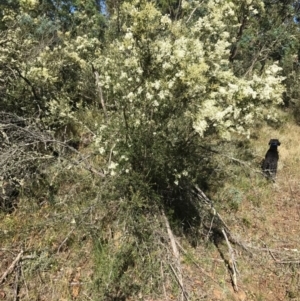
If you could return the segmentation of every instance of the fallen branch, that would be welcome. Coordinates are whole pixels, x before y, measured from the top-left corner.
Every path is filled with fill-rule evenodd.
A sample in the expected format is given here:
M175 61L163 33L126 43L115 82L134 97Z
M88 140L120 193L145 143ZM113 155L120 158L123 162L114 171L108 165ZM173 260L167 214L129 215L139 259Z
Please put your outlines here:
M269 252L269 253L272 258L275 262L279 262L278 261L270 249Z
M13 271L20 261L22 257L24 251L22 249L20 252L12 263L4 273L0 279L0 286L3 283L8 275L13 272Z
M229 228L218 212L216 210L214 207L213 203L204 193L196 184L195 186L194 185L195 189L196 189L198 198L204 201L209 206L212 211L213 215L217 217L218 219L222 224L225 229L226 229L227 233L230 233Z
M234 255L234 251L232 247L231 246L226 233L224 229L222 229L222 232L227 244L229 252L229 258L230 256L229 262L231 274L232 281L234 290L237 292L238 291L237 280L237 275L238 269L237 271L236 261Z
M213 216L210 224L210 227L207 233L207 237L206 240L208 241L209 240L209 236L210 236L214 221L215 216Z
M162 261L160 267L160 268L162 280L163 291L164 293L165 300L168 300L167 295L166 289L164 283L165 276L164 275Z
M14 285L14 297L13 301L18 301L19 287L19 280L21 272L21 267L19 261L16 266L15 282Z
M233 243L240 246L242 248L246 251L250 253L252 256L252 254L244 244L237 240L231 232L229 228L221 216L217 211L215 208L213 203L197 185L194 186L196 191L195 193L199 200L203 201L210 209L215 220L221 224L221 227L224 228L224 229L229 237L228 239ZM210 226L210 230L208 231L211 231L212 227L212 223Z
M281 264L300 264L300 260L295 261L291 260L292 261L276 261L276 263Z
M182 292L182 296L188 301L188 297L185 291L182 283L182 279L180 279L180 276L182 275L178 275L172 265L170 263L170 267L180 287Z
M183 279L181 266L180 263L180 254L177 247L175 239L167 218L164 213L163 211L162 214L166 225L167 231L171 244L173 252L175 259L175 261L177 273L176 272L170 263L170 266L173 272L182 291L182 295L181 297L182 301L184 299L188 300L187 297L187 295L184 289Z

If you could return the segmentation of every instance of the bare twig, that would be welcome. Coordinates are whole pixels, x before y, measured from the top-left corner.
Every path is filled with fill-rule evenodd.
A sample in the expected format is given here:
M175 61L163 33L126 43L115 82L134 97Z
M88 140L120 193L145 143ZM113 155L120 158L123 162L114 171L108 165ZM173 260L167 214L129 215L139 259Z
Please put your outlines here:
M206 238L208 242L209 238L212 228L214 221L215 216L213 216L210 224L210 227L207 234L207 238Z
M256 173L262 174L264 173L260 170L256 168L254 168L246 161L241 160L236 158L229 155L227 155L217 150L210 148L202 146L198 146L205 150L216 154L220 156L228 159L234 162L244 166L250 169Z
M275 262L279 262L278 261L275 257L272 251L270 250L269 249L269 253L271 257L272 257Z
M238 31L235 43L232 48L230 52L229 62L233 62L238 52L238 44L242 37L243 33L244 30L248 19L248 16L245 14L244 14L240 23L239 31Z
M115 148L116 144L114 144L111 149L110 152L108 164L109 167L111 163L111 160L114 148Z
M18 264L22 257L24 251L22 250L21 250L10 266L8 268L1 277L0 280L0 284L2 284L5 280L7 276L11 273L12 273L12 272Z
M35 87L29 80L29 79L22 75L22 73L16 66L15 69L19 75L30 87L33 95L35 99L35 101L39 100L40 98Z
M220 215L216 210L214 207L213 203L204 193L196 184L195 186L194 186L197 191L197 193L198 197L202 200L208 205L210 206L210 210L211 209L214 216L217 216L218 220L222 223L223 227L226 229L227 233L230 233L229 228L223 219Z
M80 161L73 158L70 161L74 164L79 165L82 163L84 163L84 168L92 173L97 175L101 177L105 177L105 174L99 171L92 166L90 164L87 159L83 156L81 152L80 152L74 148L68 145L67 143L58 141L56 140L50 140L47 142L51 142L56 143L62 146L67 148L78 155L80 157Z
M96 71L93 67L94 71L95 79L97 90L97 92L99 96L103 111L104 111L105 117L107 120L107 112L104 100L103 95L102 89L99 77L99 75L98 71Z
M74 232L75 228L74 228L70 231L69 232L65 238L61 243L57 249L57 252L55 253L59 253L62 247L67 241L72 233Z
M203 1L197 5L193 10L188 18L186 22L186 24L189 22L196 10L200 7L203 2Z
M246 72L245 71L244 77L247 77L252 71L255 65L259 58L265 50L266 48L266 42L262 47L261 49L256 55L253 60L251 65Z

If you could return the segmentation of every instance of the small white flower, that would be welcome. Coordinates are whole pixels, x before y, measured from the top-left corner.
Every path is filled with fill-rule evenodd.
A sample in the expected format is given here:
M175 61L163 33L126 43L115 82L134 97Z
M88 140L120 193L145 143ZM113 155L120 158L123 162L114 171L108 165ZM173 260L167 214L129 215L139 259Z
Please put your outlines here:
M172 80L168 82L168 88L171 89L174 85L174 81Z
M133 101L134 97L135 96L133 92L130 92L127 96L127 97L131 103Z
M184 170L182 173L183 176L187 176L188 175L188 171Z
M171 22L170 18L166 15L164 15L163 17L162 15L161 22L163 25L170 24L171 24Z
M153 99L153 95L151 95L148 91L146 94L146 98L149 100Z
M165 98L165 94L164 91L160 91L158 95L161 100Z
M121 79L127 78L127 73L122 71L120 76L120 80Z
M111 161L109 166L108 169L114 170L114 168L115 170L118 165L118 163L116 163L112 161Z
M158 107L159 105L158 101L156 100L154 100L152 104L154 107Z
M154 82L153 87L157 90L159 90L160 86L160 81L158 80Z
M133 37L133 36L132 32L128 32L126 33L124 38L129 40L130 39L134 38Z
M172 68L172 65L168 62L164 62L162 66L163 69L166 70Z
M219 92L222 94L226 94L227 91L226 90L224 87L219 87Z

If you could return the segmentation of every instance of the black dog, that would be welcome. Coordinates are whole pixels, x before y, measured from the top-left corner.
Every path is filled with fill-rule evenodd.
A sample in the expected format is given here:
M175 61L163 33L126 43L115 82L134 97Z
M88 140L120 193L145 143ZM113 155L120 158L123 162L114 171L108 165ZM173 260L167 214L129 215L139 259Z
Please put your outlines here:
M264 174L266 177L274 181L275 181L277 171L277 167L279 158L278 150L277 147L281 144L278 139L271 139L269 142L270 147L266 154L261 166Z

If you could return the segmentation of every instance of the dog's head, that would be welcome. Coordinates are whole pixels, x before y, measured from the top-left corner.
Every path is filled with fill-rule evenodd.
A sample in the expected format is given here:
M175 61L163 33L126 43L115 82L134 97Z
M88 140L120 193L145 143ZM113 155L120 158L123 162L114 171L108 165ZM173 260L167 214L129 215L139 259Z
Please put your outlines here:
M272 147L275 147L280 146L281 143L280 142L278 139L272 139L269 141L269 145Z

